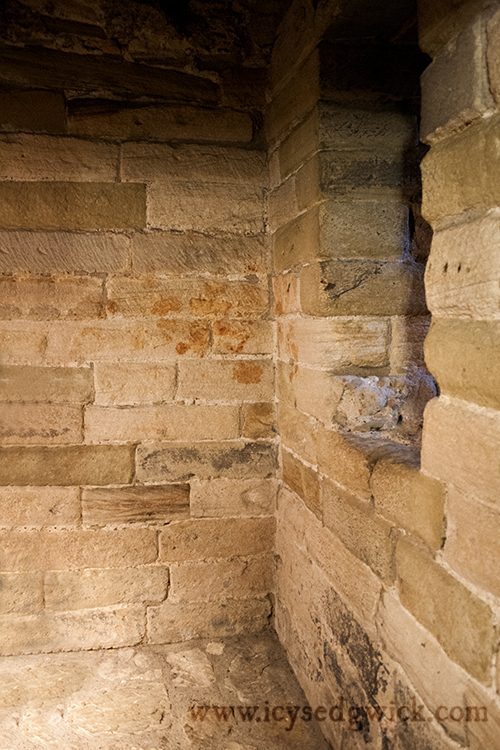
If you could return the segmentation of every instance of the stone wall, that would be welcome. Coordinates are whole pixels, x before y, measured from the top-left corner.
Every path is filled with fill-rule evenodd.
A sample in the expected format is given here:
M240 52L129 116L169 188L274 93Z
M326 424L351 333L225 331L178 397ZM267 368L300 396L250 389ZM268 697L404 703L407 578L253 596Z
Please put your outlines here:
M272 589L276 459L273 348L264 210L267 172L259 123L262 117L265 46L272 41L272 7L266 30L255 30L244 61L233 51L238 38L205 39L198 27L183 35L154 6L128 4L121 16L107 3L29 3L4 5L0 105L0 246L1 294L0 560L1 652L5 654L116 647L133 644L173 642L198 636L258 630L269 625Z
M386 37L363 43L363 27L346 39L343 4L332 4L338 13L325 17L325 5L295 1L279 29L271 66L272 92L266 118L270 155L274 285L279 344L277 386L283 484L278 496L276 628L312 707L324 706L322 727L335 748L500 748L500 709L495 669L498 647L498 521L498 413L498 353L494 320L499 316L496 272L496 166L495 67L496 16L486 13L443 49L423 74L423 139L432 146L423 163L424 215L435 231L426 277L427 302L434 319L426 342L426 361L440 388L439 399L423 359L423 343L430 325L421 283L430 233L420 211L417 163L421 155L414 116L419 74L427 64L404 36L387 22ZM424 4L419 22L430 40L428 14L436 16L438 4ZM418 435L424 406L431 399L425 411L421 467ZM456 18L445 8L448 26Z

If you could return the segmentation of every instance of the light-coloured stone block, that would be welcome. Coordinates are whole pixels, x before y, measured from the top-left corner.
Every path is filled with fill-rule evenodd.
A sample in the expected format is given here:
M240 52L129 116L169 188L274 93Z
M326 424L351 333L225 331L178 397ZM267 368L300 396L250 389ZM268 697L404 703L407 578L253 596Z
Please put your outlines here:
M46 323L35 321L0 321L0 344L2 352L2 364L9 365L42 365L47 342L48 327Z
M318 519L322 520L323 516L323 511L320 490L320 478L318 472L305 464L291 452L283 448L282 450L283 480L287 486L300 497L308 508Z
M344 389L343 381L326 371L312 369L297 365L291 365L278 360L277 367L277 390L279 398L291 406L295 406L301 411L312 416L326 424L331 424L332 422Z
M291 273L287 273L273 278L273 290L275 302L275 315L279 316L282 315L298 313L301 311L300 300L300 278L296 275Z
M239 411L237 406L210 406L200 405L190 406L169 404L157 406L107 407L89 406L85 408L84 426L85 442L89 444L159 441L189 441L233 439L239 437Z
M0 400L17 402L86 403L91 400L93 387L93 374L91 368L58 368L19 366L0 366Z
M275 326L272 321L264 320L249 320L224 319L213 322L213 354L273 354L275 345Z
M190 483L191 487L190 502L191 516L202 518L233 516L248 516L252 517L270 515L274 512L277 487L275 479L249 479L245 480L235 479L218 479L206 480L192 479Z
M290 176L286 181L269 193L268 200L268 216L269 226L272 232L274 232L284 225L293 220L299 212L299 206L297 201L296 192L295 176Z
M279 433L282 439L283 444L311 464L317 464L316 447L316 426L315 421L305 415L297 409L290 408L284 404L279 404L278 413L278 421Z
M214 562L191 562L171 566L171 585L168 599L169 603L215 601L229 598L233 600L245 599L262 598L273 591L274 570L275 562L272 556L266 555L247 559L222 560Z
M212 559L258 555L272 551L274 541L275 523L272 517L209 519L197 519L174 522L160 533L160 559L170 563L206 559Z
M424 353L424 342L428 332L431 321L430 317L425 316L408 317L404 316L393 316L391 320L391 340L389 352L390 360L390 374L401 374L416 367L425 368Z
M0 527L6 528L25 527L66 526L74 526L79 523L81 514L80 507L80 492L78 487L53 487L49 486L41 487L26 487L5 486L0 488Z
M51 445L72 444L82 442L82 406L61 404L3 403L0 407L0 445Z
M42 611L44 607L43 584L42 573L4 573L0 575L0 615L16 614L21 615L31 615L36 614Z
M255 440L261 438L273 438L277 433L277 426L276 407L273 402L264 403L243 404L240 409L240 435L246 438Z
M97 362L94 366L95 394L95 403L102 405L117 405L159 403L172 401L175 393L175 382L176 374L174 365L165 366L159 363L130 363L123 365L115 363Z
M98 278L62 276L49 278L9 277L1 278L0 287L0 318L30 318L39 320L100 318L104 316L103 299L103 287L102 280Z
M271 360L240 360L231 361L209 360L198 363L179 362L178 374L177 399L211 401L261 401L270 400L274 393L274 370Z

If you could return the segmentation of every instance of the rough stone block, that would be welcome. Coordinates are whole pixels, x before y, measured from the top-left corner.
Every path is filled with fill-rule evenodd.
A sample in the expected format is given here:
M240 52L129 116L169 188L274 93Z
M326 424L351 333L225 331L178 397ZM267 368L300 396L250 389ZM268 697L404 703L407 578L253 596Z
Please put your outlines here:
M214 322L213 327L213 354L273 354L275 346L275 330L274 325L271 321L226 319L222 319Z
M235 559L212 562L200 561L171 566L171 586L169 592L169 603L215 601L229 598L233 600L262 598L273 590L274 560L272 556L265 555L258 557L252 557L248 559Z
M295 176L290 176L287 180L278 187L270 192L268 196L268 217L269 227L272 232L277 230L286 223L291 221L296 217L299 212L299 208L297 200Z
M160 535L160 559L168 563L212 559L258 555L271 552L274 544L275 522L273 517L242 518L210 519L196 519L174 522L164 529Z
M500 38L500 14L497 10L487 24L487 48L486 52L487 60L489 83L493 96L497 105L500 101L500 64L499 60ZM486 0L483 0L483 5L487 5Z
M139 446L137 450L137 479L146 482L170 482L183 481L195 476L201 479L218 478L239 478L244 479L254 477L266 478L274 475L276 468L276 445L267 443L243 443L236 441L228 441L224 443L206 443L190 444L174 443L159 443Z
M156 604L165 600L169 583L169 568L150 566L130 569L93 570L46 572L44 576L44 586L45 606L48 611L61 611L91 609L116 605L145 603Z
M155 182L148 190L148 222L151 227L164 229L204 231L227 231L237 233L257 234L263 231L263 194L260 188L244 185L204 185L182 182L173 183ZM143 188L139 185L122 185L128 188Z
M164 105L121 106L114 109L108 106L105 110L93 105L91 100L85 103L69 103L68 130L70 134L97 137L107 137L136 140L143 138L160 141L181 140L228 142L250 142L253 136L253 127L251 117L246 113L229 110L217 109L212 110L186 106Z
M107 308L108 314L119 317L163 317L175 314L209 318L231 315L238 317L250 317L264 315L269 309L269 293L267 287L257 283L234 281L192 279L173 279L129 278L121 277L108 280L107 286L108 298Z
M430 316L418 316L414 317L394 316L391 320L390 368L391 374L400 374L417 367L425 368L424 353L424 342L430 326Z
M40 90L20 91L0 92L0 131L32 131L52 133L64 133L66 129L66 117L64 96L60 93Z
M148 607L148 616L147 635L149 643L175 643L198 638L219 638L248 633L252 633L267 629L271 612L271 606L268 599L260 600L232 600L202 603L184 603L172 604L168 602L158 607Z
M121 150L121 176L124 181L144 182L158 180L218 184L240 184L262 186L266 186L265 163L265 155L261 152L220 146L191 144L171 146L167 144L137 143L125 143Z
M323 517L323 511L320 493L320 478L318 472L305 464L291 452L283 448L282 452L283 470L283 480L303 501L309 510L321 521Z
M500 176L498 142L500 130L500 116L496 115L469 126L466 130L435 144L422 163L423 203L423 216L433 225L443 218L459 214L468 209L489 209L500 205Z
M328 197L362 199L396 200L406 196L418 187L417 166L403 160L400 154L395 155L390 153L358 150L349 151L324 151L317 156L320 175L318 186L319 194ZM299 199L299 206L307 201Z
M68 319L73 320L104 317L103 296L103 284L100 278L63 276L48 278L10 277L0 279L0 317L8 319L27 318L39 320Z
M75 487L14 487L0 487L0 527L7 528L23 527L32 528L66 526L74 526L79 523L81 515L79 489Z
M309 367L325 368L338 373L348 372L352 374L354 368L379 368L388 365L387 347L388 343L388 323L385 319L367 318L345 318L323 319L303 318L279 322L279 340L280 358L286 361L292 359Z
M239 434L239 411L237 406L176 405L170 404L157 406L109 407L90 406L85 409L84 426L85 442L92 444L114 443L118 442L177 441L223 440L237 438Z
M348 490L364 500L369 500L371 496L370 479L373 462L372 452L369 445L365 445L351 437L345 436L334 430L319 426L317 433L317 463L320 471Z
M30 321L0 321L0 344L2 352L2 364L9 365L42 365L44 354L47 343L47 328L43 323Z
M421 135L424 142L432 143L458 130L462 129L494 108L493 98L490 92L486 62L486 38L483 20L479 17L440 52L424 72L421 79L422 95Z
M213 237L191 232L151 232L147 234L134 234L131 241L132 265L136 273L162 273L175 274L196 273L225 274L229 272L237 274L264 273L267 269L267 239L265 235L255 236L237 236L229 234Z
M4 447L1 451L0 485L34 485L47 486L127 484L131 481L134 464L134 446L82 446L29 447Z
M393 559L394 545L394 527L375 513L373 509L332 483L325 480L322 486L322 496L324 524L344 543L348 550L364 562L386 583L390 585L394 579L394 563Z
M277 366L277 387L278 397L289 405L297 408L301 411L312 416L326 424L331 424L343 392L344 386L343 381L326 371L311 369L278 361Z
M157 556L157 532L153 529L139 529L100 530L14 531L1 533L2 549L1 569L5 571L20 572L51 570L78 570L82 568L121 568L154 563Z
M215 360L193 363L179 362L176 399L212 401L263 401L271 399L274 394L274 372L273 363L268 360L238 360L227 361Z
M44 607L43 584L42 573L4 573L0 575L0 615L14 614L23 615L33 615L42 611Z
M109 524L142 523L150 522L160 524L189 517L189 507L190 490L188 484L174 484L160 486L109 488L87 488L82 490L82 519L85 526L103 526Z
M145 614L143 606L137 605L102 609L44 614L39 616L9 616L2 619L2 633L0 637L0 653L4 656L19 654L50 653L99 649L118 648L135 645L143 640L145 628Z
M306 461L311 464L317 464L316 445L316 429L315 422L297 409L291 408L282 403L278 406L278 417L279 433L283 443L287 447Z
M490 250L500 244L500 210L494 209L476 220L435 233L432 241L431 252L426 268L426 292L429 309L436 316L448 316L480 318L498 318L500 307L500 288L496 280L500 272L500 259L499 254Z
M61 402L78 403L86 403L91 400L93 387L93 374L91 368L60 368L17 366L0 366L0 397L1 401L26 402L46 402L57 403Z
M279 147L279 161L281 178L284 179L292 172L302 165L320 146L319 140L320 116L317 105L310 115L296 127Z
M301 313L300 298L300 281L298 276L292 273L288 273L272 278L273 286L273 291L275 303L275 315L278 316L297 313Z
M469 25L476 15L490 5L489 0L472 0L466 3L458 5L452 0L422 0L418 10L419 32L419 41L421 49L433 58L454 37Z
M2 403L0 407L0 445L51 445L72 444L82 442L82 410L80 406L62 404Z
M498 505L499 501L498 489L500 476L500 467L498 461L498 454L500 443L500 419L497 411L475 408L465 402L441 397L432 401L427 405L425 413L421 460L422 470L426 473L453 485L462 491L486 502Z
M175 382L176 374L174 365L166 366L159 363L131 363L124 365L113 363L97 362L94 366L95 392L95 403L103 405L159 403L172 401L175 393ZM79 372L85 370L75 370Z
M34 182L2 182L0 186L0 222L5 229L78 230L121 229L144 228L146 224L146 187L140 184L53 182L38 183Z
M339 102L320 101L318 105L319 113L319 139L322 148L336 150L367 149L392 151L398 153L409 150L417 145L417 130L415 117L404 113L389 103L368 103L357 105L351 102L346 104Z
M312 110L320 96L319 77L319 53L315 50L295 73L293 77L273 100L269 106L266 115L265 130L267 139L270 144L280 135L285 134L294 124L302 119L308 112Z
M45 360L48 365L63 365L80 364L93 361L118 362L159 362L163 364L167 361L176 360L179 355L202 356L207 352L210 344L210 328L206 322L165 319L139 321L135 320L125 321L116 319L85 323L57 322L52 323L49 329Z
M402 603L436 638L450 658L458 663L480 682L491 684L491 665L496 638L492 612L488 605L479 599L435 562L429 555L405 539L400 539L397 546L396 557L399 595Z
M444 484L422 474L416 467L386 459L382 459L375 464L371 478L371 485L376 510L407 531L420 537L433 549L437 550L441 548L445 535L445 512L444 508L446 495Z
M279 227L274 236L273 243L273 260L275 272L281 272L293 268L316 259L322 251L322 247L320 243L320 223L318 213L318 207L314 207L287 224Z
M192 516L201 518L206 517L245 516L253 517L271 515L274 511L277 487L275 479L248 479L244 480L236 479L219 479L205 480L191 479L190 510Z
M424 285L423 281L424 267L419 264L396 263L366 260L352 260L346 261L332 260L309 265L302 269L300 279L300 294L302 311L310 315L323 316L346 315L356 316L419 315L426 312Z
M51 136L20 134L0 135L0 147L2 151L2 162L0 168L0 180L30 181L113 182L118 178L119 150L118 145L87 141L82 139Z
M443 394L463 399L487 407L495 409L500 408L500 374L497 366L500 354L500 321L473 321L449 318L434 318L425 342L425 353L427 366L436 379Z
M470 498L454 488L450 488L447 503L447 535L443 559L463 577L482 589L488 591L496 596L500 596L500 575L497 563L500 544L500 515L498 509L480 502L475 498Z
M5 272L27 271L35 273L76 272L94 273L99 272L114 272L126 270L127 264L129 239L125 235L100 233L85 234L57 232L10 232L0 231L0 271Z
M254 440L264 438L273 438L277 432L276 408L274 403L262 402L264 403L245 404L241 406L240 413L240 436Z

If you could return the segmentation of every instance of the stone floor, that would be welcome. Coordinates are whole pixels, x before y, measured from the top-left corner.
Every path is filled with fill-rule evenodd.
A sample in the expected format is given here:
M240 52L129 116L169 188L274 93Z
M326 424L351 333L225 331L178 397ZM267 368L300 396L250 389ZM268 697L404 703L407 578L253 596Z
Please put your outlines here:
M12 657L4 657L0 662L0 750L37 750L44 748L71 750L325 750L331 748L320 733L318 722L301 720L302 709L307 703L275 635L267 633L214 641L204 640L167 646L144 646L115 650ZM287 715L287 705L293 714L300 707L295 723Z

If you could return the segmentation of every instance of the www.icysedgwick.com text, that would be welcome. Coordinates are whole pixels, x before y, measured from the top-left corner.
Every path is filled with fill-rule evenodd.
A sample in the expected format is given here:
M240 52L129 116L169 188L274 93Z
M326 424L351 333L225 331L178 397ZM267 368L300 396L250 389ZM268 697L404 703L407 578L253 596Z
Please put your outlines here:
M330 708L322 706L317 707L285 705L271 706L267 701L262 705L238 706L192 705L189 711L193 720L202 722L208 719L214 719L220 722L254 722L283 723L284 731L291 731L297 721L309 722L313 720L320 721L344 722L353 731L362 730L368 722L380 722L384 719L393 722L417 722L436 721L440 723L447 721L457 722L488 721L487 709L483 706L470 706L466 707L454 706L450 709L445 706L440 706L432 713L412 698L409 705L396 705L392 700L389 706L357 705L347 706L344 700L341 696L338 703Z

